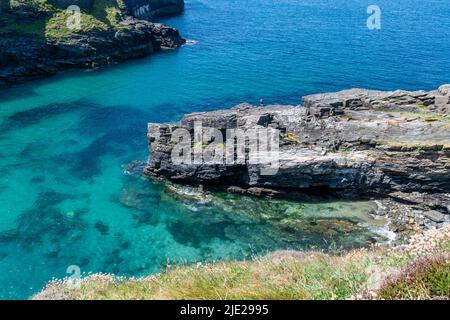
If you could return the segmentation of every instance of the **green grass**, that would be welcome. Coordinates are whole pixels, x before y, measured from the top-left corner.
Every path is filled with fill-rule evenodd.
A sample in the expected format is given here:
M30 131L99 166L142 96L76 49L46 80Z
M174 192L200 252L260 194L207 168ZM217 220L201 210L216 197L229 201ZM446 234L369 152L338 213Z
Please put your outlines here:
M47 22L45 26L45 35L46 39L53 40L57 40L64 39L77 34L88 33L94 31L104 31L108 30L111 26L92 15L83 13L81 15L81 30L73 30L67 27L67 22L70 16L70 14L64 11L59 11L54 14Z
M270 256L262 259L246 262L224 262L198 267L185 267L175 268L154 278L134 280L126 280L115 278L110 281L99 280L85 281L79 289L65 289L65 294L77 299L343 299L357 292L369 277L365 271L371 259L342 259L316 253L301 258L287 253L283 256Z
M95 0L90 13L99 20L110 26L117 26L121 19L121 15L120 17L121 10L125 9L125 3L121 0Z
M10 8L13 10L17 10L24 6L26 6L33 9L37 11L43 12L48 11L46 12L53 10L53 6L46 0L10 0Z
M442 241L439 245L439 247L440 251L445 252L450 252L450 240L444 240L446 241Z
M334 255L317 252L302 252L288 251L276 252L262 258L257 258L246 261L226 261L188 266L167 266L166 271L158 275L141 278L122 278L111 275L93 275L83 279L79 288L70 288L65 281L53 281L34 299L79 299L83 300L100 299L210 299L218 300L227 299L338 299L360 298L403 299L450 299L450 276L449 259L450 226L441 230L434 230L418 238L407 245L392 248L386 247L358 250L339 255Z
M71 14L64 10L56 8L48 3L47 0L29 0L33 2L22 0L12 0L11 5L12 13L4 17L0 29L0 33L15 32L39 35L50 41L66 40L75 35L89 33L95 31L105 31L114 28L118 28L121 20L121 10L125 8L124 0L95 0L90 12L81 12L81 26L80 30L72 30L67 27L67 21ZM42 15L35 19L27 19L19 22L14 15L14 10L19 10L21 6L31 7Z
M215 299L274 299L278 300L291 299L345 299L355 295L364 288L372 274L369 270L376 268L379 272L389 269L389 262L385 265L377 260L378 254L355 253L342 257L332 256L319 253L299 254L286 252L270 255L264 258L245 262L224 262L198 267L185 267L175 268L154 278L129 280L117 278L112 278L108 280L90 280L83 282L79 289L63 288L64 294L75 299Z

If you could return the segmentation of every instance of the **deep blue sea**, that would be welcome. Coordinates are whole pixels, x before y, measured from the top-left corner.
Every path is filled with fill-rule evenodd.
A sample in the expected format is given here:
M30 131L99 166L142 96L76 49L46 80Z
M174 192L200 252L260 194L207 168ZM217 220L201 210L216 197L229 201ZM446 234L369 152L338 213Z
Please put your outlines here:
M261 97L268 103L298 104L302 95L354 87L381 89L433 89L450 80L450 2L446 0L277 0L187 0L185 15L164 20L195 43L177 50L161 52L153 56L98 70L69 72L47 79L28 83L0 92L0 299L27 298L38 291L53 277L65 277L68 265L78 265L82 272L105 272L131 276L137 276L160 271L166 263L179 264L222 259L242 259L277 249L327 248L330 244L348 247L365 245L369 236L364 231L347 234L340 229L330 233L328 229L300 233L282 227L285 217L312 219L323 217L336 219L352 217L367 225L371 223L365 215L371 204L336 202L313 204L259 201L246 198L219 196L219 200L199 202L179 199L168 193L164 186L127 171L125 166L134 160L145 161L148 156L146 133L146 122L171 122L179 120L184 113L230 107L241 102L257 103ZM369 30L366 25L368 5L374 2L381 8L381 30Z

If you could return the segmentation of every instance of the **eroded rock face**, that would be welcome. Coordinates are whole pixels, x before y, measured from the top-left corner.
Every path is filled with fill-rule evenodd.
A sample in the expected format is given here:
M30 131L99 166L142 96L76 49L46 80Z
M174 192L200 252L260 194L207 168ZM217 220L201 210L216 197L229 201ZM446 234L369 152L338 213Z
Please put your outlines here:
M164 25L136 19L129 17L122 22L120 28L106 31L94 31L87 34L82 34L58 41L54 41L26 34L8 33L0 35L0 87L31 79L50 75L64 69L73 68L90 68L125 60L145 56L163 48L177 48L185 42L177 30Z
M0 32L0 87L6 86L27 80L47 76L68 68L91 68L103 65L148 55L163 48L176 48L186 43L177 30L161 24L137 19L123 12L121 16L121 22L105 30L94 29L89 31L78 32L68 36L61 36L59 40L40 35L21 32ZM13 21L18 24L52 15L51 11L42 10L33 3L22 2L19 7L15 7L6 14L0 17L0 27ZM92 4L92 0L53 0L53 3L62 8L72 5L78 5L88 12ZM155 9L160 5L164 6L172 1L149 1L155 4Z
M432 203L428 209L447 214L448 197L433 197L434 194L450 193L450 118L448 105L438 105L434 102L444 97L443 87L438 91L396 91L388 92L354 89L340 92L307 96L303 98L304 106L277 106L257 107L245 104L226 110L190 114L184 117L179 125L149 124L149 147L151 155L145 171L147 175L161 177L184 183L218 186L243 193L247 190L254 195L288 197L296 192L328 193L347 198L374 197L382 198L394 193L411 194L415 192L436 199L439 203ZM179 128L189 131L194 142L194 125L201 122L203 128L212 127L224 132L232 127L246 131L253 128L274 128L278 130L280 143L278 172L272 175L262 175L260 169L265 164L213 164L177 164L172 161L172 150L177 143L171 135ZM424 213L432 220L442 220L441 215Z

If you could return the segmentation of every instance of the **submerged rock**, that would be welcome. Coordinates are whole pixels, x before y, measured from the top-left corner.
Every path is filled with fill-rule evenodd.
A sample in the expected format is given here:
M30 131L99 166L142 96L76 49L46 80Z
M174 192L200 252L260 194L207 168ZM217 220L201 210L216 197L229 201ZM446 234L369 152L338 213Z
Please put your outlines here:
M327 250L332 250L335 246L345 248L364 247L376 242L383 243L391 240L384 230L388 224L386 219L375 219L368 214L376 205L370 201L349 201L326 200L310 202L297 202L278 199L261 199L222 192L200 191L193 187L174 184L165 182L165 201L175 203L175 207L180 205L190 210L173 210L172 218L174 222L170 224L170 228L177 239L181 242L192 241L193 233L198 240L193 242L201 243L204 239L204 235L198 234L199 230L203 233L207 232L212 237L220 237L238 243L250 243L258 251L276 247L301 249L316 248Z
M97 221L94 225L95 229L101 233L103 235L107 235L109 232L109 226L101 221Z

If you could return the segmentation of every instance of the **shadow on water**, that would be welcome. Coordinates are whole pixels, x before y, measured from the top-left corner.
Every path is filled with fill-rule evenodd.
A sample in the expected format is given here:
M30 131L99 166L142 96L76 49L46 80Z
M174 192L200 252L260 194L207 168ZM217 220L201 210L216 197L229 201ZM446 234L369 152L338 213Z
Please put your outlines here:
M119 106L111 107L99 107L88 110L83 116L79 124L74 130L86 138L96 137L93 141L79 151L59 154L54 161L58 163L65 163L69 165L71 174L80 179L88 179L100 174L102 170L100 162L102 157L109 156L120 158L137 152L142 154L146 151L147 120L149 117L147 113L135 108Z
M5 166L12 168L24 167L34 167L42 172L54 170L60 170L68 167L71 176L81 179L88 179L100 174L102 170L100 163L103 156L126 157L138 153L145 157L146 149L146 138L147 122L151 114L136 108L125 106L112 106L104 107L86 99L76 101L60 104L50 104L14 113L8 117L0 128L0 134L4 134L30 127L39 126L55 117L73 113L77 113L74 119L78 121L68 123L67 127L59 127L52 131L51 125L45 127L48 134L42 139L35 139L31 142L24 145L23 149L19 152L20 160ZM43 181L39 178L31 182L36 183ZM47 155L43 150L49 149ZM5 140L10 137L5 135Z
M33 250L37 245L41 245L45 243L50 244L56 248L61 244L63 239L76 234L83 230L85 226L81 217L82 211L75 212L71 215L64 214L58 207L64 201L73 199L74 196L53 191L44 191L39 193L31 209L24 211L17 219L15 228L4 232L0 234L0 243L7 243L13 242L28 250Z
M0 105L3 103L8 103L8 102L16 100L17 98L28 97L30 98L38 96L38 95L32 87L32 86L28 84L29 85L21 85L17 87L11 87L6 90L1 90L0 88Z
M5 133L11 130L22 128L38 124L43 121L53 117L72 112L78 111L82 111L85 109L95 107L88 99L81 99L76 101L65 103L53 103L46 105L36 107L22 111L17 112L7 117L5 121L0 128L0 133Z
M133 107L121 105L107 106L96 105L95 107L87 111L81 118L77 129L80 134L90 136L101 133L112 132L118 129L127 129L132 134L131 136L117 137L117 142L128 143L137 137L142 138L142 133L146 134L148 120L151 116L151 112L146 112L140 109ZM146 143L144 135L144 143Z

